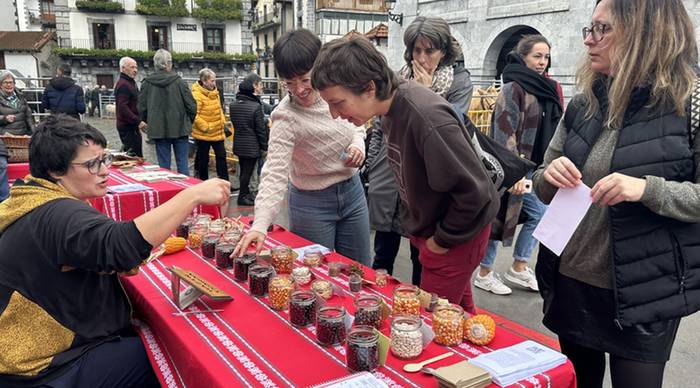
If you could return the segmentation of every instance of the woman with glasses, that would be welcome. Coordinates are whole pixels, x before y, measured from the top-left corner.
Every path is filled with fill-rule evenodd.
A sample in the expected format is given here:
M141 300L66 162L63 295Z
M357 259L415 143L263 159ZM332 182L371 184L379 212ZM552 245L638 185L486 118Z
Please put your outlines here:
M550 45L546 38L541 35L525 35L518 43L514 51L507 56L507 64L503 71L503 85L497 99L492 120L492 135L494 139L514 152L538 165L542 163L545 151L561 118L562 110L557 82L546 77L545 73L550 64ZM503 276L508 282L529 290L538 291L538 287L533 270L527 265L538 242L531 236L547 208L532 192L525 192L526 181L532 177L528 176L515 184L501 199L501 208L493 226L492 235L474 281L475 286L498 295L510 294L512 290L491 270L496 258L499 240L505 246L512 246L516 228L522 212L526 219L516 238L513 253L513 263Z
M367 205L357 169L364 162L364 121L351 123L331 116L328 106L311 84L312 67L321 47L321 40L309 30L299 29L284 34L277 41L273 49L276 71L286 85L288 94L279 104L272 114L268 153L260 181L259 191L255 201L255 219L249 233L244 236L234 251L234 255L247 250L254 241L259 252L266 237L267 229L274 220L287 191L289 195L288 206L290 230L308 240L326 247L367 266L371 265L369 237L369 223Z
M37 127L30 144L30 175L14 184L7 200L0 204L0 347L0 386L105 387L159 387L158 382L152 370L143 344L132 328L130 303L120 283L120 276L135 274L152 249L162 243L199 204L225 205L229 197L229 182L213 179L184 190L165 203L131 221L119 222L112 220L89 205L86 199L104 196L107 192L107 180L112 158L105 150L106 140L98 130L71 117L60 114L49 117Z
M34 125L33 123L32 112L25 98L15 87L15 80L13 74L6 70L0 70L0 135L13 135L17 136L26 135L31 135ZM0 202L4 200L9 194L9 187L7 173L7 166L9 154L2 140L0 140Z
M681 318L700 309L700 187L700 143L695 136L697 125L688 113L689 106L698 104L696 93L698 55L693 24L681 0L604 0L597 3L589 26L582 31L587 54L577 73L578 94L570 103L545 155L544 163L535 173L534 186L539 197L548 204L558 190L567 190L583 184L591 188L590 197L593 203L559 258L541 245L536 271L545 303L544 324L559 336L562 351L573 362L580 387L602 387L608 353L613 387L661 387L665 365L670 355Z

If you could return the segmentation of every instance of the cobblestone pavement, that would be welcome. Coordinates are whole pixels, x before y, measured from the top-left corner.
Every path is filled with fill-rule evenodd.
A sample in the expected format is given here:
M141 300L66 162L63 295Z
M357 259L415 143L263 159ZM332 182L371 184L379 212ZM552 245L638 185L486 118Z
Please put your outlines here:
M671 361L667 364L664 381L666 387L675 388L688 388L700 386L697 380L700 376L698 361L700 357L700 330L700 314L696 314L682 320L671 357ZM552 336L556 336L542 325L542 303L539 294L521 289L514 285L512 294L508 296L497 296L473 287L475 303L480 307L527 327ZM401 247L395 263L395 275L401 280L411 282L411 266L407 239L403 239ZM93 125L104 133L111 148L118 149L122 146L113 119L98 119L88 118L87 122ZM494 268L497 273L505 273L512 262L512 248L500 248ZM248 214L253 211L251 207L238 207L235 200L237 194L233 194L228 215ZM144 143L144 156L149 163L157 164L154 146ZM282 206L275 222L283 226L288 226L286 201ZM238 177L231 173L231 181L234 186L238 187ZM611 387L608 373L604 387ZM534 253L530 266L534 269L536 253ZM210 176L216 176L215 171L210 171Z

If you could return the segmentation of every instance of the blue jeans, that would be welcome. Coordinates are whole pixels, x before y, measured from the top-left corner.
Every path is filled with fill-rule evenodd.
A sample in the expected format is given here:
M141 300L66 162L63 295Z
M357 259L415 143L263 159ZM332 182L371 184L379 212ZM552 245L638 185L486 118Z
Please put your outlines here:
M534 193L527 193L523 195L523 204L522 209L527 215L527 221L524 223L516 240L513 257L518 261L528 262L538 241L532 237L534 230L548 207L540 201ZM494 240L489 240L487 247L486 253L481 262L481 266L485 268L491 268L495 260L498 246L498 241Z
M158 163L161 168L171 169L171 145L174 150L177 168L178 173L186 175L189 175L188 162L188 158L189 144L187 135L182 137L176 138L154 139L156 148Z
M290 184L288 213L290 230L306 239L329 248L366 266L371 267L372 263L370 252L370 240L368 208L359 177L356 173L353 177L322 190L307 191L299 189Z
M8 171L8 165L7 158L3 156L0 156L0 202L6 199L9 195L9 187L7 169Z

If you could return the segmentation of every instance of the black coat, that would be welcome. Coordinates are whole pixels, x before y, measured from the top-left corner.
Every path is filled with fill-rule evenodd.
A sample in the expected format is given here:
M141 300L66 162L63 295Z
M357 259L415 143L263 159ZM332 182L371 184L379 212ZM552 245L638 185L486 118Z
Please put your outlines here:
M79 119L79 114L85 113L86 107L84 97L84 93L81 87L77 85L74 80L68 77L55 77L50 80L49 85L45 88L42 99L42 104L43 108L51 111L51 113L65 113Z
M259 158L264 151L267 151L269 132L264 116L263 109L260 99L256 96L249 94L238 93L236 96L236 101L230 105L230 118L234 128L234 138L233 153L239 157L246 158Z

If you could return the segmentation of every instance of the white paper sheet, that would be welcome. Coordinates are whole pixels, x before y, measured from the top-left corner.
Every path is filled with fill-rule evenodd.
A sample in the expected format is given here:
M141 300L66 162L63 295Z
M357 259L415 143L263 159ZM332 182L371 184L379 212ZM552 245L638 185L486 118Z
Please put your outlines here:
M559 256L567 245L578 226L587 212L592 203L590 193L591 189L581 182L577 187L570 189L559 189L555 195L543 217L532 235L554 253Z
M121 185L108 186L109 192L116 193L122 193L133 192L144 191L153 190L149 187L141 184L125 184Z

